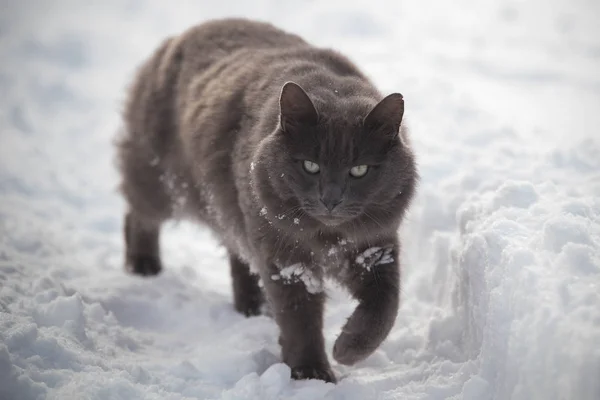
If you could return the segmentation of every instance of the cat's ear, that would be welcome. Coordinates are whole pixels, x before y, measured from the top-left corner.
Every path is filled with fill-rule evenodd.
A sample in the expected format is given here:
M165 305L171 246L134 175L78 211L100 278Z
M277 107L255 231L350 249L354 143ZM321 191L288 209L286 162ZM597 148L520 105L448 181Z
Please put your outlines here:
M402 120L404 112L404 101L403 96L399 93L394 93L387 96L377 104L365 118L364 121L364 125L369 128L377 130L386 128L393 129L394 134L398 133Z
M318 120L318 114L314 105L304 90L297 84L293 82L288 82L283 85L281 92L279 101L280 105L280 118L283 131L291 129L298 126L306 126L315 125Z

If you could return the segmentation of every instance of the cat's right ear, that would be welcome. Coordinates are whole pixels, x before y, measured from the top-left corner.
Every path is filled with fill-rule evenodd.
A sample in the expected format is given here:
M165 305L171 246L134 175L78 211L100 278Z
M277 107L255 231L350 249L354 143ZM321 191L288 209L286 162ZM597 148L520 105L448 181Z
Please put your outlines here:
M300 126L311 126L316 125L318 118L318 114L314 105L304 90L297 84L293 82L286 82L282 88L279 101L280 105L280 121L282 129L285 132Z
M399 93L394 93L389 95L379 102L364 119L365 126L375 129L387 128L393 132L394 136L398 134L404 113L404 101L403 96Z

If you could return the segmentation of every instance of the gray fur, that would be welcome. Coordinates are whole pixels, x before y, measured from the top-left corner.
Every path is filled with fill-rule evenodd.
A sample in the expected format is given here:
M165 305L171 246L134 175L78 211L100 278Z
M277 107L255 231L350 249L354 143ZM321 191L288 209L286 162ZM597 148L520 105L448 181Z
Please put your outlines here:
M142 275L159 274L161 267L158 244L161 223L171 218L190 218L209 226L229 251L236 309L247 316L259 313L265 296L280 329L283 361L291 367L293 378L336 381L325 352L322 330L325 295L321 286L325 276L339 281L360 302L334 345L333 356L339 363L352 364L370 355L385 339L393 325L399 305L400 279L398 228L414 193L417 177L415 162L402 121L404 101L398 93L385 98L349 60L333 50L319 49L268 24L235 19L208 22L166 40L139 71L132 86L124 117L126 127L118 142L118 155L122 177L121 189L129 205L125 226L126 259L129 270ZM348 173L354 165L371 165L365 177L355 178ZM306 172L304 159L319 164L320 170L313 174ZM264 296L250 265L263 282Z

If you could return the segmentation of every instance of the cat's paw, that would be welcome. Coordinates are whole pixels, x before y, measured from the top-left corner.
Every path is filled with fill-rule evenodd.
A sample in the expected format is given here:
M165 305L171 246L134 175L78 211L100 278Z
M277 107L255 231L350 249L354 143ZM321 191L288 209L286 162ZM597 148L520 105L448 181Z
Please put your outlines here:
M314 379L321 380L332 383L336 383L336 378L331 368L327 367L301 366L296 366L291 369L291 377L296 380L305 380Z
M348 365L352 365L366 358L376 350L378 343L374 343L365 332L348 332L344 331L337 339L334 345L333 354L334 359L341 364Z
M250 301L238 302L234 304L236 311L247 317L262 315L263 313L263 302L262 298L258 299L254 299Z
M152 256L144 256L138 255L136 256L129 256L126 265L126 270L133 274L144 276L154 276L160 273L162 269L161 262L159 258Z
M234 306L237 311L247 317L262 315L264 310L265 299L261 289L257 286L248 287L243 290L238 290L234 295Z
M394 323L397 307L394 302L389 302L387 307L381 304L377 305L373 305L373 303L363 303L358 306L348 320L342 330L333 347L333 356L335 360L344 365L352 365L366 358L374 352L385 339Z

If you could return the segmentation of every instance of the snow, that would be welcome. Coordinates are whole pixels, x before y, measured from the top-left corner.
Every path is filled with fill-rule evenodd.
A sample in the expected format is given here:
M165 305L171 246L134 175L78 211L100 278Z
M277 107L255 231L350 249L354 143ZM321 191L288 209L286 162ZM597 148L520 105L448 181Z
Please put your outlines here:
M361 253L357 255L355 259L355 263L357 266L369 271L375 266L389 264L395 262L392 254L393 250L392 248L370 247Z
M468 399L599 399L600 395L600 117L600 2L588 0L513 1L509 0L386 2L341 1L297 3L266 0L239 3L182 1L173 6L161 1L50 1L6 2L0 15L0 339L0 399ZM188 224L168 225L162 238L165 272L155 279L134 278L123 273L121 228L124 205L118 194L112 141L119 128L124 91L138 64L164 37L205 19L234 14L272 21L320 45L334 46L357 62L385 93L402 92L421 175L420 190L402 230L402 303L395 326L387 340L371 357L352 367L332 364L340 383L289 380L289 368L280 362L276 326L269 317L244 318L233 311L226 254L208 231ZM329 288L324 330L328 352L356 303L338 288Z
M301 263L296 263L280 269L278 274L273 274L271 277L272 280L278 280L283 279L283 283L289 284L301 281L305 286L308 293L314 294L323 292L324 288L322 279L315 275L316 274L306 266Z

